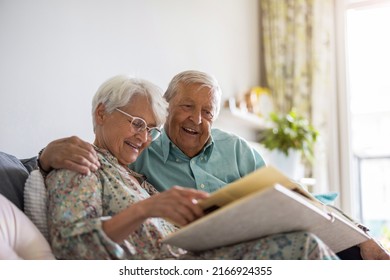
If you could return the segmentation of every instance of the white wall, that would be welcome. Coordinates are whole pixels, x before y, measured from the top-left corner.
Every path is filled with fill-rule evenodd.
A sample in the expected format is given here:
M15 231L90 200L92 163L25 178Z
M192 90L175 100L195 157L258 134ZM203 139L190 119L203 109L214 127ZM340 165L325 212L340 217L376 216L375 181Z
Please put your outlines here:
M259 28L258 0L50 0L0 0L0 150L21 158L33 156L51 140L72 135L77 135L88 141L93 141L90 107L92 97L100 84L113 75L126 73L149 79L165 89L173 75L183 70L196 69L214 74L220 82L225 98L238 94L260 82Z

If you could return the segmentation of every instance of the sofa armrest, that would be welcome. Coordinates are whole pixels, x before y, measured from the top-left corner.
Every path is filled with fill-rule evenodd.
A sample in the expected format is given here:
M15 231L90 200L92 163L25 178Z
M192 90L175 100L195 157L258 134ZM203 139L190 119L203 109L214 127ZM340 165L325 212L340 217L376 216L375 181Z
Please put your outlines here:
M13 203L20 209L23 211L24 207L24 186L27 179L29 175L29 169L33 168L34 162L33 158L26 160L26 162L28 169L26 167L22 162L14 156L0 151L0 193Z

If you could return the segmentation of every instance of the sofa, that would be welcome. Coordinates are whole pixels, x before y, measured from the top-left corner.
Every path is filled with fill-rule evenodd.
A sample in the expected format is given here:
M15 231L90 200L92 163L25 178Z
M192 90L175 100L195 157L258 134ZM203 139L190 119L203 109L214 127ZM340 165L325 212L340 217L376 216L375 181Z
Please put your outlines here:
M27 179L31 171L37 168L37 157L35 157L24 159L19 159L12 155L0 151L0 193L13 203L20 209L24 212L24 186Z
M43 185L43 179L38 170L33 170L37 168L37 158L19 159L12 155L0 151L0 202L1 206L0 211L0 259L15 260L19 259L42 260L53 260L55 258L51 251L48 241L48 235L45 235L34 220L36 220L37 215L29 215L32 213L36 213L40 215L40 220L44 226L45 232L47 232L46 205L46 191ZM41 179L40 184L36 184L42 191L35 191L32 178L37 177ZM32 195L28 195L28 199L25 204L26 187ZM43 198L42 201L30 199L33 197L38 197L37 193ZM39 209L39 213L35 211ZM31 174L35 176L28 176Z

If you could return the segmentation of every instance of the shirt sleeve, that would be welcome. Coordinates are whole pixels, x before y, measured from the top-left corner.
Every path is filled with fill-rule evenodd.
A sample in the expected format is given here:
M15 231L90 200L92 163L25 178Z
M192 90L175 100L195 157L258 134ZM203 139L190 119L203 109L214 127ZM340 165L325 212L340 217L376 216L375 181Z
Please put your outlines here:
M262 156L261 156L259 152L249 145L249 143L244 140L240 139L237 143L238 147L237 148L238 153L237 154L237 159L239 171L242 177L254 171L259 168L263 167L266 165L264 160Z
M107 237L102 228L102 221L110 217L103 217L102 198L102 185L97 175L93 173L87 176L83 175L67 170L57 170L50 173L46 180L46 184L48 189L48 220L50 240L53 251L56 257L60 259L120 259L124 257L124 251L122 247Z

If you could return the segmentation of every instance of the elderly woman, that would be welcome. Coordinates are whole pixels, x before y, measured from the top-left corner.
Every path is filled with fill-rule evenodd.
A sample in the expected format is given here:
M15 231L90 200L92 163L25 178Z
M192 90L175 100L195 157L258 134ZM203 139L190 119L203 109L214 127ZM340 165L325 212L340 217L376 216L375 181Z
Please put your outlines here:
M304 233L290 233L287 244L283 239L285 235L277 235L249 242L199 253L192 253L161 243L161 239L177 229L168 220L180 225L185 225L202 216L203 212L196 202L207 197L206 193L191 189L176 187L159 194L142 176L129 169L128 165L136 160L140 153L155 139L159 136L161 126L165 120L167 106L159 89L148 81L122 76L116 76L103 84L98 90L93 100L93 122L95 135L94 146L100 162L100 169L88 175L82 175L73 171L63 169L52 171L46 179L49 197L48 221L51 245L56 257L62 259L175 259L180 258L213 259L328 259L337 258L331 250L314 236ZM281 248L290 253L287 255L281 254Z

